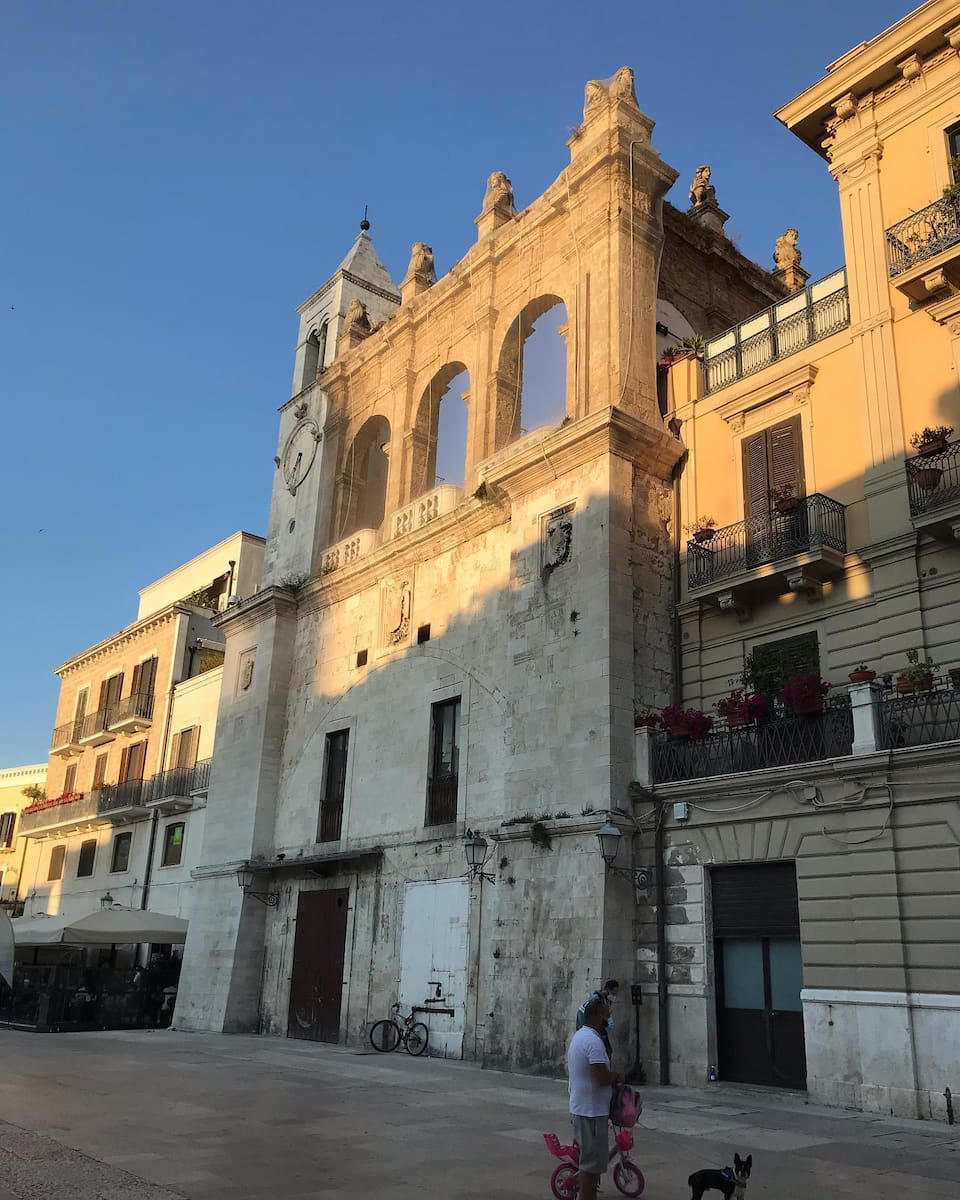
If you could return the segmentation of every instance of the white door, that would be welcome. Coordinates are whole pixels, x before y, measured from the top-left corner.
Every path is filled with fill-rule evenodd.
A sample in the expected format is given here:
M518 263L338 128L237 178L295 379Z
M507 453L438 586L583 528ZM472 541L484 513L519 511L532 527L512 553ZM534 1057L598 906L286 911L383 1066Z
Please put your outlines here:
M429 1053L446 1057L461 1057L466 1008L467 973L468 885L466 880L453 880L409 883L405 885L401 945L400 1000L406 1011L414 1005L423 1006L428 996L434 998L437 1006L453 1010L453 1015L435 1013L418 1015L430 1028ZM441 990L441 998L436 998L437 982Z

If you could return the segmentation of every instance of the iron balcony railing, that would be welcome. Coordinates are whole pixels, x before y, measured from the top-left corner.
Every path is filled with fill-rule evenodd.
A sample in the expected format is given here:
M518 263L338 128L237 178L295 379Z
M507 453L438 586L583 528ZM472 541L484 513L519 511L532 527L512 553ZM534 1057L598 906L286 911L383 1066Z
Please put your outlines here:
M760 723L742 728L717 730L700 739L674 738L664 733L654 734L652 747L654 779L656 783L669 783L805 763L851 755L853 739L853 724L851 708L842 705L809 715L778 714Z
M960 442L949 443L945 449L937 453L920 455L906 459L905 464L908 486L910 511L912 516L918 516L956 502L960 501Z
M121 783L101 786L97 791L98 802L97 807L98 813L104 814L121 809L132 807L141 807L145 805L149 781L141 779L130 779Z
M209 784L212 759L205 759L197 762L194 768L194 774L191 792L207 791Z
M100 709L86 715L82 721L81 737L87 738L99 733L107 731L109 726L114 720L115 707Z
M109 715L109 725L114 725L130 719L152 719L154 700L153 694L145 692L136 692L121 700L114 706Z
M880 748L890 750L960 740L960 686L950 678L935 680L932 689L902 695L894 693L885 694L879 704Z
M926 260L960 242L960 199L943 197L887 229L885 234L887 247L889 276L893 279L917 264Z
M800 499L797 508L790 512L771 511L716 530L708 541L689 540L687 545L688 584L691 589L698 589L766 564L823 548L846 553L845 506L822 494L816 493Z
M77 743L82 733L83 719L75 719L54 728L51 739L51 751Z
M841 268L782 301L712 338L706 343L704 361L706 393L710 393L726 386L847 327L850 320L849 299L845 268Z

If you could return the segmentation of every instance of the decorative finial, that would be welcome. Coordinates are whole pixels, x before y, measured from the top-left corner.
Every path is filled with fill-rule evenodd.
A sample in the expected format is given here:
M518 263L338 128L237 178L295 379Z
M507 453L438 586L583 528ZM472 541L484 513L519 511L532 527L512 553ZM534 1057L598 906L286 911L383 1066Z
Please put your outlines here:
M365 232L370 229L370 223L367 217L367 204L364 207L364 215L362 220L360 223L360 227L361 231Z

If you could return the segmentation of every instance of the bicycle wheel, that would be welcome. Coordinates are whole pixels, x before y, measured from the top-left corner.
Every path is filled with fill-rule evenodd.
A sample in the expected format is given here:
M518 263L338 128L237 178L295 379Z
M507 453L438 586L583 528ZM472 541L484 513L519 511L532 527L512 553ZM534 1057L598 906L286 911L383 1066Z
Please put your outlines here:
M576 1200L578 1193L578 1170L572 1163L567 1162L561 1164L555 1169L551 1178L551 1188L556 1200Z
M644 1176L640 1170L632 1161L627 1160L616 1163L613 1172L613 1178L615 1185L621 1193L629 1197L638 1197L642 1194L645 1184Z
M423 1022L416 1022L409 1027L406 1039L406 1050L413 1056L421 1056L427 1048L429 1032L428 1028Z
M394 1022L386 1019L375 1023L370 1030L370 1042L374 1049L380 1052L390 1052L396 1049L399 1042L399 1032Z

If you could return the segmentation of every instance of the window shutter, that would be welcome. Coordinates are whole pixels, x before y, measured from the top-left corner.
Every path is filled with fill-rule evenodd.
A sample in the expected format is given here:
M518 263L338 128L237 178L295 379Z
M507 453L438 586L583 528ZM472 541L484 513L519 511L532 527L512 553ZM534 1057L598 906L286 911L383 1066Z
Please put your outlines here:
M122 783L126 782L128 775L128 771L130 752L131 747L123 747L121 756L121 760L118 777L118 782Z
M140 691L140 684L144 663L138 663L134 669L131 682L131 695L137 695Z
M169 760L169 764L171 768L176 768L182 765L181 760L181 746L183 735L183 731L179 731L174 735Z
M769 485L768 481L766 443L766 433L765 431L745 439L742 443L743 482L744 498L744 514L746 518L763 515L769 511L770 505L768 494Z
M95 788L103 783L105 778L108 761L108 754L104 753L97 756L95 760L93 780L93 787Z
M157 667L157 658L153 657L139 664L137 669L138 677L132 690L136 693L146 695L152 695L154 690Z
M127 779L142 779L145 759L146 742L139 742L130 746L127 764Z
M77 764L73 763L68 766L65 773L63 788L65 794L71 793L75 790L77 771Z
M794 417L789 420L773 427L766 431L768 443L768 454L770 466L770 487L775 488L791 485L796 496L804 496L803 463L800 418Z
M197 725L187 731L189 742L186 754L185 766L191 768L195 767L197 760L197 755L199 735L200 730Z

